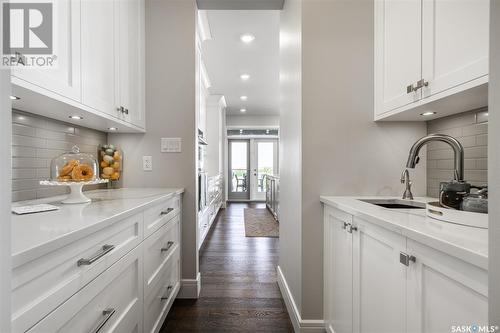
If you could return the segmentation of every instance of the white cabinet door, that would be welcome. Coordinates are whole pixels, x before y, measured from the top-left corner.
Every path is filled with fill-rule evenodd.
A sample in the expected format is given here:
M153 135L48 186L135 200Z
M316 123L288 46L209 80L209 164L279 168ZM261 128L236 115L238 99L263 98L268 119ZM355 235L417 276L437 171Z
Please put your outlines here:
M26 69L16 68L12 69L12 75L22 81L14 81L25 86L25 83L34 85L35 87L27 85L26 87L30 89L45 89L60 95L77 101L81 100L80 56L80 0L58 0L52 2L53 8L54 39L54 55L58 57L53 62L53 68L34 69L30 68Z
M375 5L375 108L375 114L379 115L397 108L407 105L420 99L421 95L421 88L415 92L407 93L407 86L415 83L421 79L421 5L421 0L376 0Z
M430 83L423 91L424 97L436 94L479 78L488 75L489 30L489 0L458 0L454 1L444 0L423 0L423 18L422 22L423 38L422 49L423 71L423 79Z
M355 217L353 231L353 308L354 316L353 320L354 332L386 333L391 332L404 332L406 325L405 319L406 289L406 266L400 263L400 252L404 252L406 247L406 238L398 234Z
M136 248L105 271L94 280L29 330L30 333L55 332L70 332L77 333L98 332L97 328L102 325L100 332L133 333L139 333L143 331L143 317L142 254L140 246Z
M407 240L408 253L416 257L415 263L411 263L408 268L407 302L407 332L429 333L440 332L450 332L453 325L488 325L488 301L487 297L488 281L488 275L487 271L469 264L431 248L411 240Z
M347 232L346 228L352 221L352 216L339 210L325 206L324 221L324 242L326 247L324 254L324 289L325 287L324 307L325 329L331 333L348 333L353 332L352 321L353 317L352 308L352 234Z
M120 0L118 3L118 13L119 27L117 34L119 41L119 51L118 55L119 63L118 100L120 105L126 109L126 112L122 114L123 119L144 128L144 89L145 85L144 80L144 20L144 0Z
M81 17L82 37L81 35L82 53L82 99L84 104L93 108L101 112L115 116L120 116L121 112L117 109L120 105L117 98L118 68L117 54L118 50L118 39L115 35L118 23L117 12L116 8L118 4L113 0L82 0Z

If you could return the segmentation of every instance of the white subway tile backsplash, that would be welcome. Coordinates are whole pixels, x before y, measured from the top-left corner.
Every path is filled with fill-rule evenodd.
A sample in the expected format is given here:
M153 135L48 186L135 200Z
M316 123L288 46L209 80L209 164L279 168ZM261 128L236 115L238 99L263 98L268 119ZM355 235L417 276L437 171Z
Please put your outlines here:
M53 158L70 150L76 143L82 151L96 156L98 144L107 142L107 134L102 132L76 126L62 122L14 110L12 120L12 172L13 178L12 182L13 192L12 197L14 201L28 200L64 194L68 192L67 187L48 187L39 185L39 181L50 177L50 163ZM98 188L97 186L88 186L87 190Z
M465 169L465 179L475 185L483 185L487 184L487 152L488 136L487 109L483 109L452 116L438 119L428 122L428 134L435 133L447 134L455 137L464 145L465 155L464 167ZM437 197L439 190L439 183L443 181L450 181L453 177L453 171L454 167L453 152L445 143L429 143L427 153L427 195L433 197Z
M19 146L13 146L11 150L12 156L13 157L36 157L36 148Z
M32 127L24 125L14 123L12 127L12 134L22 135L25 136L29 136L34 137L35 135L36 129Z

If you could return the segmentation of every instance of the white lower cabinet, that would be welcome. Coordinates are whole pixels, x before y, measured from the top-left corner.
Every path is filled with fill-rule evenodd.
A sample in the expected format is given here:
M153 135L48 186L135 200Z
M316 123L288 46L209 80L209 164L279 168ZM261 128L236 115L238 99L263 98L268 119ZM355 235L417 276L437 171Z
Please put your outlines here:
M75 333L104 332L129 333L136 332L142 332L142 317L141 312L143 299L142 278L142 256L139 248L136 248L120 260L72 297L31 329L29 332L71 332Z
M324 233L325 237L324 268L324 291L325 295L324 314L324 318L327 332L334 333L348 333L352 332L352 306L353 302L352 293L353 280L352 261L352 234L347 233L346 228L352 221L352 216L337 210L331 209L327 207L325 210L325 218Z
M324 309L325 330L332 333L371 332L397 333L406 332L430 333L450 332L453 325L487 325L487 304L488 272L482 269L389 230L330 206L325 206L324 215Z
M84 333L110 332L125 333L158 332L180 289L181 197L177 195L168 199L161 200L150 208L117 222L70 244L13 269L12 296L13 301L12 332L48 333L61 332Z
M409 239L407 245L407 251L416 257L416 261L408 266L407 293L407 332L450 332L452 325L487 325L488 321L488 272L484 270L429 247Z
M353 226L347 227L347 231L352 233L353 241L353 325L354 332L370 331L374 333L405 332L405 319L406 266L402 265L399 260L400 252L404 252L406 245L406 238L400 235L370 223L358 218L354 218Z
M180 250L177 246L169 258L167 266L159 272L158 277L148 289L145 293L144 314L144 332L151 333L157 333L160 329L165 318L173 303L175 296L178 292L180 287L180 263L179 254Z

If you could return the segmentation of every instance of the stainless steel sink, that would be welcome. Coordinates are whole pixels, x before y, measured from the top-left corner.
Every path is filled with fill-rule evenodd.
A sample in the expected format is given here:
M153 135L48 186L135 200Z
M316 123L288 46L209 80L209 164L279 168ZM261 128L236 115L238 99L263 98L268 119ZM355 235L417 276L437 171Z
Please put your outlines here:
M415 201L411 200L393 199L357 199L360 201L368 203L382 207L390 209L425 209L426 205L425 203Z

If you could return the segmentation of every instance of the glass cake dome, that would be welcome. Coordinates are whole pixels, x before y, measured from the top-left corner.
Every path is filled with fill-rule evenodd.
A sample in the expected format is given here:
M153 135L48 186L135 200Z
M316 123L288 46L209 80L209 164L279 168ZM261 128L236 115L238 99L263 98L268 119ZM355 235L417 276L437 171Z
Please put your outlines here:
M87 182L96 180L98 177L98 165L95 157L91 154L81 153L79 148L75 145L70 152L64 153L55 158L51 162L51 180L61 182Z

